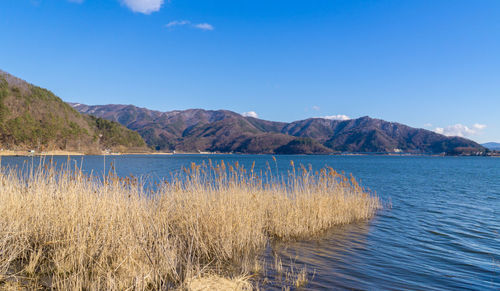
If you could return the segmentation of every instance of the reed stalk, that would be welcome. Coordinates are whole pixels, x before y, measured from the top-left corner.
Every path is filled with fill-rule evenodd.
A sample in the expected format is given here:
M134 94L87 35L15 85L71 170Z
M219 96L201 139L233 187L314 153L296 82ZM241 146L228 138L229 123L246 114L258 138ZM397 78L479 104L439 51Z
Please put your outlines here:
M198 290L205 284L225 284L233 289L248 290L252 288L248 281L257 257L271 240L303 239L318 235L334 226L371 218L380 206L379 199L362 188L353 177L347 177L330 168L326 168L317 173L305 168L293 169L288 176L279 178L271 173L255 174L253 167L248 171L238 164L210 164L203 165L193 164L171 180L165 180L148 190L134 177L121 178L111 173L104 178L85 174L77 168L59 168L43 165L31 171L1 169L0 174L0 288L75 290L157 290L179 288Z

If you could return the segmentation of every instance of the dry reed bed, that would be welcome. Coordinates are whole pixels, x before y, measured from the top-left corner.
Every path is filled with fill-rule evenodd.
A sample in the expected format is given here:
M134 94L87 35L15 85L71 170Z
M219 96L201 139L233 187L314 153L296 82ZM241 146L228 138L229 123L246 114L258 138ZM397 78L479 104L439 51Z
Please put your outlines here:
M203 281L192 278L236 278L233 282L244 282L234 285L243 290L252 289L240 276L251 273L258 254L270 240L284 240L310 237L337 225L370 218L380 206L378 198L367 193L352 177L348 178L328 168L315 173L302 167L296 174L294 167L287 177L275 178L270 171L254 173L253 168L248 171L237 165L211 164L193 165L177 178L146 191L137 178L131 177L123 179L111 174L104 179L85 175L77 169L56 169L52 167L40 167L28 174L2 170L0 174L0 287L53 288L59 290L151 290L193 287Z

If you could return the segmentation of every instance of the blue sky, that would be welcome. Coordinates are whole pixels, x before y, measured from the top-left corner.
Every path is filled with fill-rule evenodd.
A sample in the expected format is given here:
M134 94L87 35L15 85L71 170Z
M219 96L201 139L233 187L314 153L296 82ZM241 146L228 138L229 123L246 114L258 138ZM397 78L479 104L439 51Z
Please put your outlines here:
M291 121L310 117L355 118L366 115L450 134L460 134L478 141L500 141L500 0L426 0L360 1L352 0L270 1L102 0L1 0L0 5L0 68L33 83L49 89L65 100L89 104L132 104L162 111L193 108L233 110L240 113L254 111L264 120Z

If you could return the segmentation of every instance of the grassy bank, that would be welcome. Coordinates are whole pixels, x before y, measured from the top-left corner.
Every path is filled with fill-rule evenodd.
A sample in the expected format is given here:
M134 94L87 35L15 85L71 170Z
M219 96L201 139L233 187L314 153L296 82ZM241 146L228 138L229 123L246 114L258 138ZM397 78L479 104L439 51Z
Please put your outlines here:
M53 288L59 290L152 290L172 288L190 288L218 281L232 284L230 288L248 289L252 286L240 276L251 275L258 267L257 256L270 241L309 238L337 225L370 218L380 205L377 197L368 194L352 177L348 178L328 168L316 173L304 168L299 170L291 169L287 177L275 178L270 171L255 173L252 168L247 170L237 165L222 165L193 165L172 181L159 184L152 190L145 190L136 177L122 178L111 175L105 177L89 177L76 170L41 167L29 173L2 170L0 174L0 288Z

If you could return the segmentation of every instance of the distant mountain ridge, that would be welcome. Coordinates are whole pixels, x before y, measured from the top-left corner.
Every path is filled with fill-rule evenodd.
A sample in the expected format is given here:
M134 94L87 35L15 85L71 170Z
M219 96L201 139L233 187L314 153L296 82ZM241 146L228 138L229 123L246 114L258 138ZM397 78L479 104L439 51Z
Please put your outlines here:
M212 110L194 109L163 112L151 110L130 105L88 105L71 103L72 107L83 113L118 122L130 129L136 131L143 137L147 144L157 150L194 152L200 151L280 154L327 154L337 152L393 153L395 152L435 154L445 153L450 154L472 154L485 151L485 148L473 141L459 137L448 137L428 130L413 128L402 124L371 118L367 116L349 120L332 120L320 118L311 118L290 123L269 121L241 115L227 110Z
M67 150L91 153L98 153L106 149L117 150L138 149L147 150L145 142L136 132L132 131L117 123L104 119L81 114L48 90L38 87L10 74L0 70L0 145L1 149L20 150L28 149L41 151L50 150Z
M494 142L489 142L487 143L483 143L482 146L490 150L500 151L500 143Z

